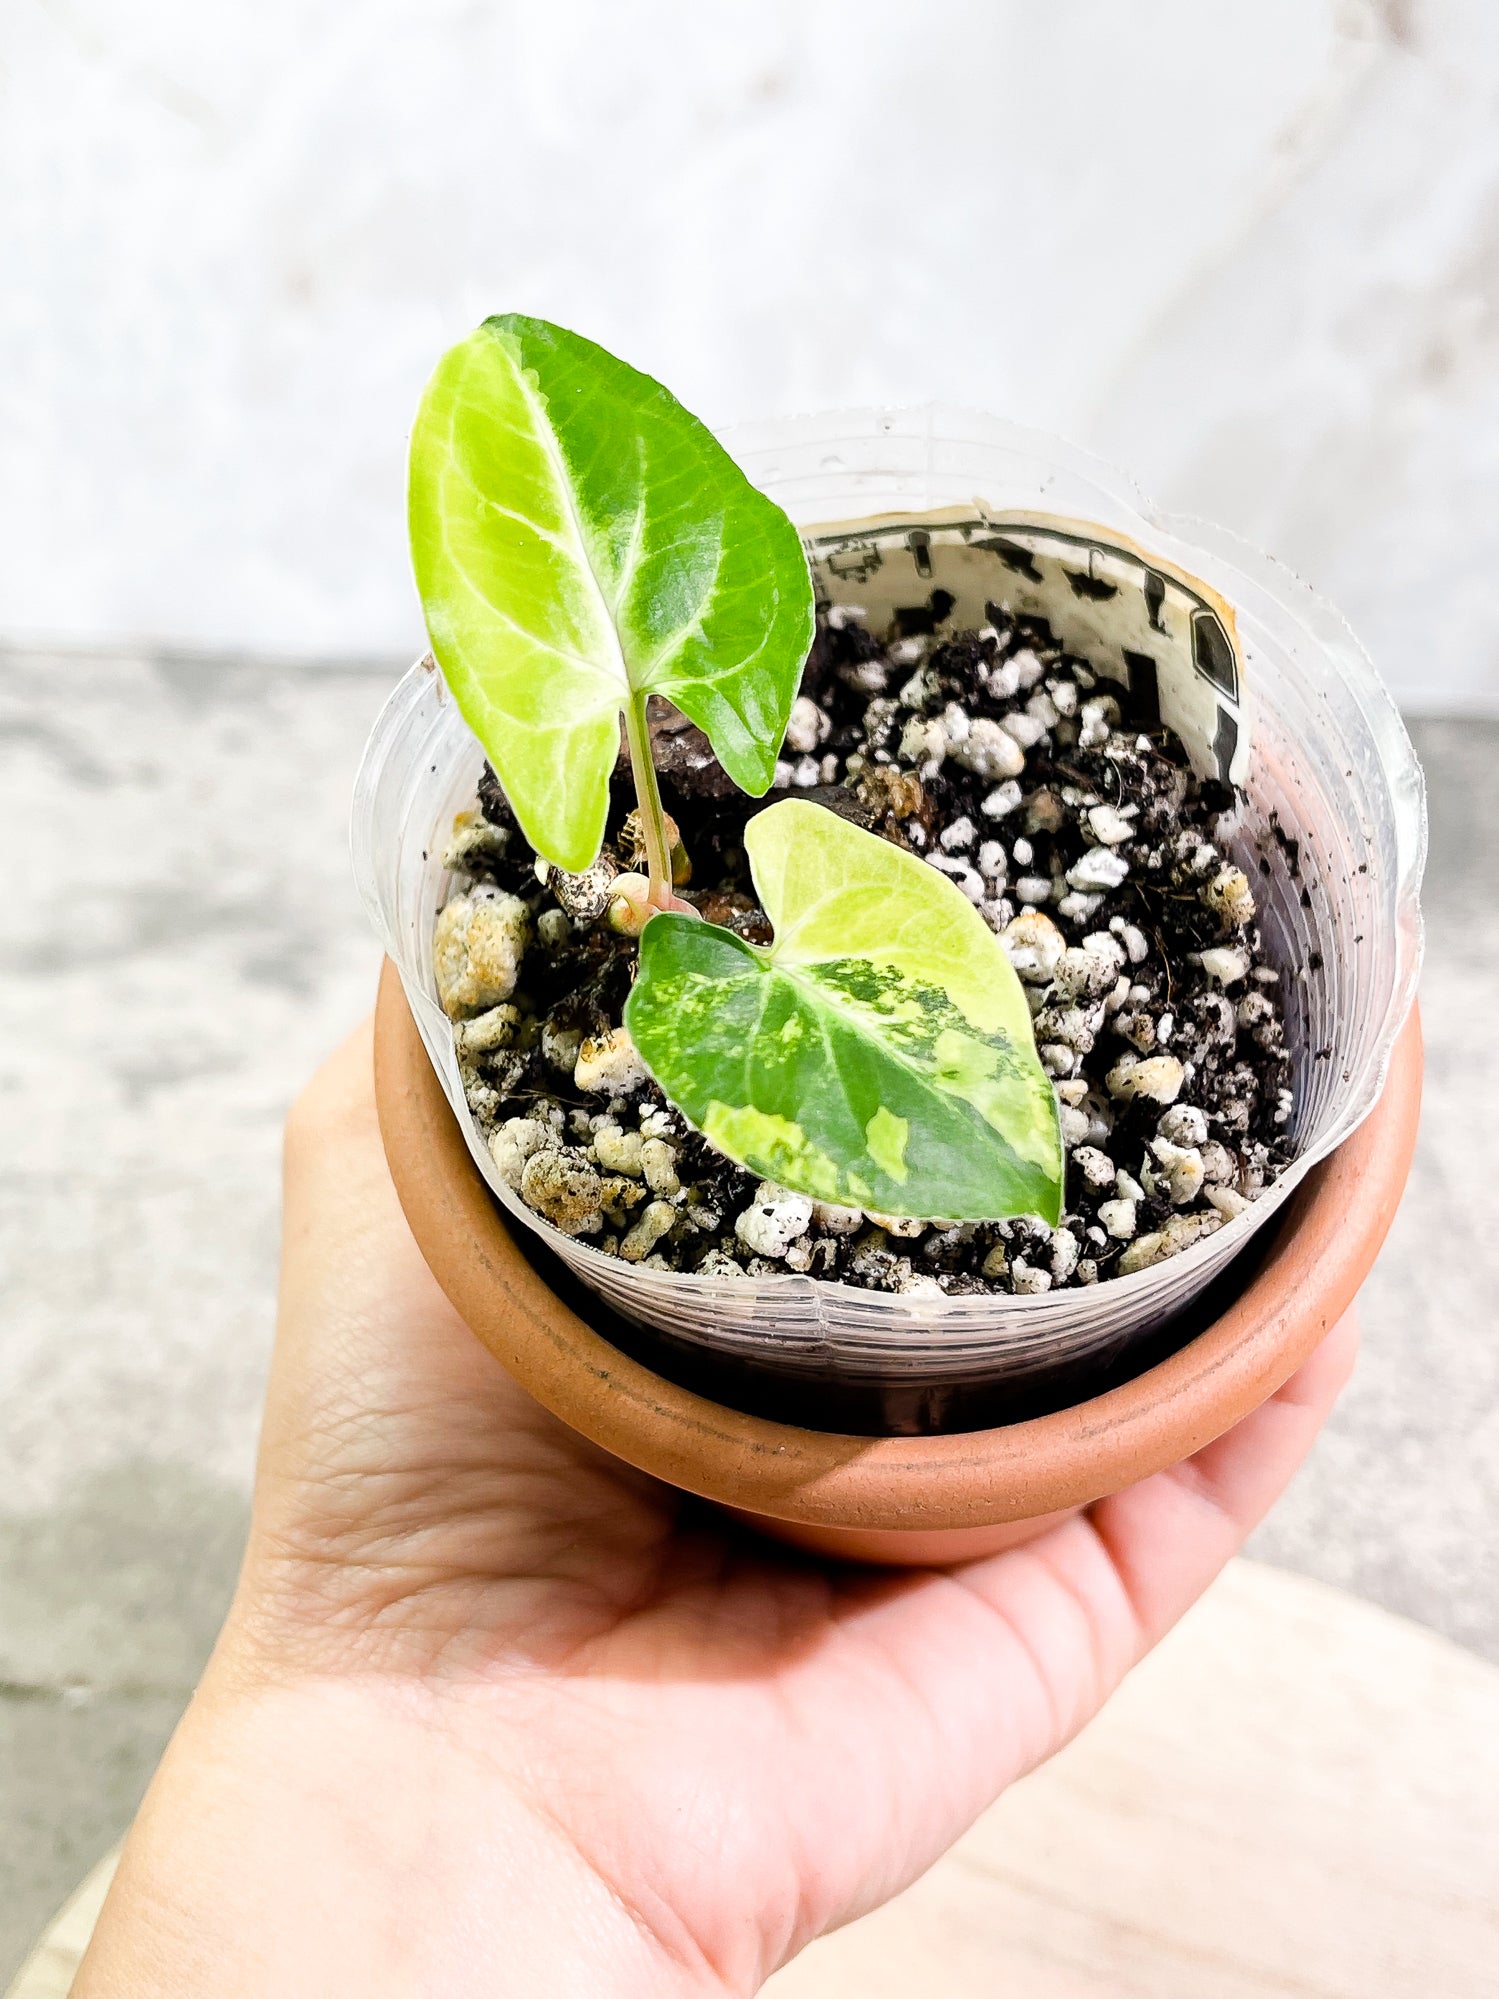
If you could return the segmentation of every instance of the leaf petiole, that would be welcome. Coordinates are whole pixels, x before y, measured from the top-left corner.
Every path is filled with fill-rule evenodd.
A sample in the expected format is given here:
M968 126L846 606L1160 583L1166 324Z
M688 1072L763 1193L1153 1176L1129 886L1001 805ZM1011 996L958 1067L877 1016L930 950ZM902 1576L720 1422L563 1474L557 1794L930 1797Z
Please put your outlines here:
M647 692L634 691L625 705L626 730L649 877L649 903L653 908L666 909L678 904L673 892L671 852L657 776L652 755L647 715Z

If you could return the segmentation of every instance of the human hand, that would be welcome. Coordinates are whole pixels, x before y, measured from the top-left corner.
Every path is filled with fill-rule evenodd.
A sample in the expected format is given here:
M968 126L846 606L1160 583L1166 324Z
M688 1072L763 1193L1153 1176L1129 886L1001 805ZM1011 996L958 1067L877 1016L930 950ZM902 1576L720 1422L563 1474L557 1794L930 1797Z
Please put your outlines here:
M1235 1552L1301 1461L1353 1362L1350 1319L1268 1405L1193 1459L1091 1508L1028 1546L951 1570L887 1573L817 1563L758 1542L697 1503L604 1455L532 1402L470 1334L428 1273L398 1208L375 1125L368 1029L340 1050L304 1093L289 1122L281 1309L249 1544L239 1591L212 1663L147 1798L75 1989L75 1999L432 1994L748 1994L808 1941L881 1903L922 1872L1002 1789L1066 1743Z

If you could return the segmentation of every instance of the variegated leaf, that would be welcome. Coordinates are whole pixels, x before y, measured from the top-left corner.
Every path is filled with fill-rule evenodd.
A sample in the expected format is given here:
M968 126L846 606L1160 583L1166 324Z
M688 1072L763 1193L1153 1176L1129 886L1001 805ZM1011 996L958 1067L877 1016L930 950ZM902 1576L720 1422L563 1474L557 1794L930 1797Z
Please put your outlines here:
M774 928L774 942L764 949L689 916L656 915L643 931L639 974L624 1016L638 1049L667 1096L722 1151L750 1170L821 1200L894 1215L961 1220L1035 1214L1055 1225L1060 1213L1063 1163L1055 1092L1038 1059L1025 995L997 939L952 882L912 855L807 801L786 800L750 820L745 842L759 896Z
M434 654L463 714L489 756L529 841L551 861L572 872L590 865L602 840L622 709L657 691L706 731L729 777L754 796L767 790L813 631L813 595L803 546L785 513L752 485L710 433L659 384L580 336L541 320L509 315L491 318L443 357L427 386L412 434L408 512L413 563Z

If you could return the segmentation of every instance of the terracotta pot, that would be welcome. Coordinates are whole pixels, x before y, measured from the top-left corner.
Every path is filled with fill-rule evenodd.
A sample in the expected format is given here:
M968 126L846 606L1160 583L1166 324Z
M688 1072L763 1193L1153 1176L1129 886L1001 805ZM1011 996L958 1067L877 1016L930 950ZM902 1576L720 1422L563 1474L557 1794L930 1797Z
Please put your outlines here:
M588 1438L632 1465L721 1506L774 1536L822 1553L882 1563L921 1564L969 1559L1029 1539L1057 1519L1189 1456L1249 1414L1286 1382L1349 1307L1387 1232L1405 1184L1415 1143L1422 1073L1420 1025L1414 1012L1400 1035L1380 1102L1358 1130L1303 1182L1246 1286L1216 1321L1167 1359L1089 1401L1001 1428L922 1437L866 1437L800 1428L740 1412L679 1386L612 1345L560 1298L523 1252L485 1185L423 1047L394 967L386 962L376 1011L375 1084L382 1134L394 1182L414 1236L447 1297L501 1364L540 1402Z

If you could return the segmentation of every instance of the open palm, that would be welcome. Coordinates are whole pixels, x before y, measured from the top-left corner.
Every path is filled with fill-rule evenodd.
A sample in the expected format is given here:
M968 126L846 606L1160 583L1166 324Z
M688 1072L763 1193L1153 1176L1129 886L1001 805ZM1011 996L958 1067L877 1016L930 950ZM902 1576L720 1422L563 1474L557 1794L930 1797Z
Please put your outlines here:
M289 1128L282 1308L250 1550L217 1670L279 1721L316 1796L342 1783L380 1854L398 1853L494 1966L493 1984L451 1959L466 1996L512 1989L493 1953L514 1873L517 1832L545 1854L587 1953L616 1920L657 1968L641 1989L749 1992L809 1939L882 1902L929 1865L1003 1788L1065 1743L1223 1565L1299 1463L1352 1361L1348 1322L1271 1404L1196 1458L1070 1520L1030 1546L948 1571L888 1573L822 1564L769 1547L578 1438L516 1387L456 1316L422 1262L398 1207L375 1128L368 1033L344 1047L304 1094ZM398 1957L411 1941L392 1911L364 1917Z

